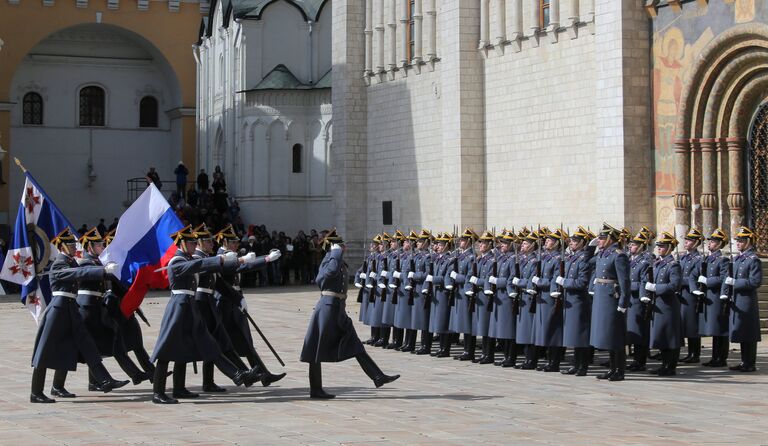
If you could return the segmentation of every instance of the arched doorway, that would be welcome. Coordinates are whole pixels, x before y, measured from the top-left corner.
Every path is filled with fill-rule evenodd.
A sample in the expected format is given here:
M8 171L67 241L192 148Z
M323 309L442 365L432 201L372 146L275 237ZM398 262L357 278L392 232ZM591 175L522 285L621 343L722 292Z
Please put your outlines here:
M763 104L759 108L754 118L749 135L748 141L749 157L748 163L749 195L748 220L757 234L757 250L762 253L768 253L768 104Z
M163 181L172 186L173 168L182 157L182 134L178 130L178 116L168 111L181 108L181 91L175 72L161 52L147 40L133 32L114 25L90 23L70 27L54 32L35 45L17 67L11 83L9 97L18 104L11 111L11 151L36 177L58 205L75 224L94 225L101 217L109 221L123 213L127 179L144 176L149 167L155 167ZM19 169L10 169L10 195L21 189L24 179ZM154 104L155 115L148 126L148 103ZM9 211L14 216L18 202L12 198ZM24 98L39 98L40 108Z

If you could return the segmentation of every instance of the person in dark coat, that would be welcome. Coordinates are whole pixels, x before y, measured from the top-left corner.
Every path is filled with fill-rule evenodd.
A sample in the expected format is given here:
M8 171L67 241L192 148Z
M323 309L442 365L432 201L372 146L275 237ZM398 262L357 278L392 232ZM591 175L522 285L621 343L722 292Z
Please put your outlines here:
M465 285L465 294L473 300L471 315L471 336L482 336L481 347L481 356L472 361L479 364L493 364L495 360L495 353L496 339L489 336L489 330L491 314L489 303L494 298L484 292L484 286L492 272L495 264L498 270L498 263L494 249L495 235L490 231L485 231L479 238L479 256L470 272L470 276Z
M277 374L271 373L255 348L247 315L247 301L244 296L241 287L241 274L260 268L275 261L281 257L281 251L273 249L265 256L256 257L254 253L248 253L256 259L250 263L241 265L235 270L226 271L221 273L216 283L216 307L220 314L222 322L232 342L234 353L229 355L236 365L242 365L241 357L245 357L250 365L259 371L261 384L265 387L285 377L285 373ZM214 236L220 244L218 255L232 255L238 247L238 238L230 224L223 229Z
M694 293L704 293L704 311L699 316L699 328L701 336L712 336L712 356L711 360L701 365L709 367L726 367L729 351L729 324L727 308L729 302L720 299L722 285L728 273L729 258L723 255L721 250L728 242L728 235L720 228L716 228L708 239L708 247L710 254L703 260L697 281L705 289L694 291Z
M679 258L682 275L682 288L680 293L681 313L681 324L682 336L686 338L688 350L687 355L679 361L685 363L700 363L701 337L699 329L699 315L697 311L699 297L694 292L698 287L697 280L700 272L703 255L698 249L705 238L698 229L692 228L684 238L684 253Z
M631 294L628 257L626 253L618 244L620 233L616 228L608 224L604 224L598 237L598 245L599 251L596 255L595 273L593 283L593 297L590 338L590 344L597 349L610 350L609 370L597 376L598 379L605 379L611 381L619 381L624 380L625 367L626 314Z
M209 187L209 179L208 175L205 171L205 169L200 169L200 172L197 177L196 181L198 189L200 192L207 191Z
M397 302L394 306L394 318L393 325L400 341L399 345L395 345L394 350L410 352L415 350L416 335L416 331L411 329L411 307L408 296L411 290L415 293L410 283L408 276L414 272L415 264L412 264L414 254L413 249L413 245L418 238L417 234L412 231L406 237L403 233L402 246L399 263L399 269L392 270L393 280L389 284L392 295L397 294Z
M363 370L377 388L399 378L399 375L390 376L383 373L379 367L367 353L356 333L352 321L346 312L347 282L347 265L343 260L344 242L334 229L329 232L324 240L324 247L329 250L321 263L316 281L320 288L321 296L311 316L300 357L300 361L309 363L310 398L331 399L335 396L324 391L322 384L321 362L339 362L355 357Z
M656 241L656 249L659 256L653 264L653 278L647 273L641 302L653 305L653 317L651 321L650 336L650 347L660 349L662 362L660 367L648 372L661 376L675 376L682 339L680 304L679 294L683 283L682 270L679 263L672 254L678 243L676 238L668 232L663 232ZM651 298L647 292L655 293L655 299Z
M452 285L447 285L450 279L449 275L454 269L456 258L451 254L452 238L450 234L444 233L436 236L436 252L433 261L432 274L425 277L425 283L432 283L433 293L430 311L429 329L431 333L439 335L440 342L439 349L429 355L441 358L450 357L451 335L449 327L451 307L450 302L450 295L454 291Z
M102 363L98 349L79 314L76 299L79 280L102 280L117 270L117 265L112 263L105 266L87 266L79 267L74 257L76 250L76 238L68 228L57 235L51 242L59 251L50 269L51 273L49 277L52 299L41 317L34 345L32 360L33 368L30 403L52 403L56 401L48 397L43 393L46 371L49 367L56 370L51 391L52 395L67 398L76 396L66 390L64 386L68 371L75 371L79 356L84 360L98 381L101 389L105 393L125 385L130 381L115 381Z
M762 283L762 266L754 247L756 238L754 232L749 228L742 226L736 234L736 248L740 254L733 259L732 270L724 280L721 292L721 299L726 300L730 307L730 342L740 343L741 351L741 364L729 367L730 370L744 372L756 372L757 343L761 341L760 324L757 291Z
M182 161L180 161L174 171L176 178L177 193L180 198L186 200L186 191L187 179L189 171Z
M548 363L537 368L538 371L551 372L559 372L562 353L563 327L562 294L556 297L551 295L551 284L559 273L559 267L561 259L561 243L564 243L567 236L561 228L553 232L546 230L544 245L545 252L541 256L542 267L540 276L534 275L530 280L536 287L537 310L534 320L534 343L537 347L546 348Z
M372 345L376 347L384 347L388 346L391 331L391 327L384 324L383 316L386 303L386 298L388 294L388 278L384 276L388 274L388 260L390 253L389 248L391 237L388 233L384 232L381 235L381 243L375 259L375 270L372 270L367 281L366 286L374 294L373 301L369 303L366 313L366 321L369 326L376 329L377 338Z
M473 247L474 242L478 240L478 236L472 229L468 228L459 236L459 252L456 259L457 270L450 272L448 286L455 287L454 294L454 304L452 308L449 329L454 333L464 335L464 351L453 358L462 361L470 361L475 359L476 338L472 333L472 316L469 310L470 304L466 285L472 273L472 266L476 261L476 256Z
M561 372L564 374L582 376L587 374L589 363L590 338L591 299L588 293L589 283L592 276L592 264L591 259L593 251L588 245L592 238L591 233L580 225L569 239L569 247L572 253L566 260L564 276L557 275L551 286L551 296L563 299L563 346L574 348L573 365L568 369ZM562 297L555 294L561 292L565 293ZM561 287L562 291L557 288Z
M363 342L368 345L372 345L378 338L378 328L368 324L367 315L369 306L372 306L371 295L374 292L372 287L367 287L369 276L376 269L375 260L378 254L379 245L381 241L381 237L377 233L372 239L369 245L369 251L366 256L361 268L357 270L355 277L354 285L361 290L360 294L361 298L359 314L359 321L366 325L370 326L371 334L369 339Z
M497 239L498 252L496 256L497 267L496 275L490 274L484 286L484 291L493 301L492 313L490 317L488 337L501 341L504 359L494 364L506 368L515 366L517 354L517 345L515 341L516 318L514 312L515 301L507 287L514 275L514 268L517 256L513 246L517 240L516 234L511 231L503 230L501 235Z
M189 225L171 235L178 248L173 258L169 261L167 270L171 296L163 317L157 342L151 359L157 361L153 385L153 404L178 404L177 398L194 398L198 395L188 391L185 386L186 363L196 361L211 361L237 385L244 385L248 387L261 378L256 368L249 370L239 369L223 355L216 341L210 334L197 308L192 301L197 287L197 274L203 272L218 272L235 269L241 264L256 262L256 256L251 254L238 258L235 253L194 260L192 256L197 246L197 236ZM167 368L170 361L174 361L173 379L174 383L174 398L169 397L165 392Z
M112 281L107 276L106 280L81 280L78 287L77 300L79 311L86 327L93 338L102 357L114 357L118 364L132 380L135 386L149 379L149 375L139 368L128 356L120 334L120 326L107 307L107 303L104 299L108 284ZM99 256L105 247L104 240L96 228L92 228L79 239L84 251L81 259L76 260L79 266L102 266ZM89 390L100 390L94 374L89 371Z
M411 308L411 327L413 331L412 346L415 342L416 332L421 330L421 344L419 349L411 352L418 355L427 355L431 353L433 334L429 331L430 313L434 288L425 281L430 272L434 272L433 260L433 254L430 249L431 242L434 238L430 231L423 229L418 235L416 243L416 252L413 258L414 262L413 271L408 274L407 280L411 282L406 286L413 286L414 299Z
M626 368L631 371L645 371L649 349L650 335L650 321L647 317L644 304L640 301L641 291L649 266L653 263L653 254L647 251L647 247L650 241L655 238L655 234L645 227L629 241L628 248L630 259L630 274L631 294L627 316L627 335L626 340L627 344L633 346L633 362Z
M391 328L392 332L392 342L383 347L387 349L397 349L402 347L404 336L404 329L399 327L395 326L395 317L397 305L399 301L399 290L401 281L398 268L402 265L404 254L402 246L406 240L406 236L399 230L397 230L390 240L390 252L386 262L386 267L379 279L379 288L386 284L386 288L382 290L382 296L386 296L384 303L382 314L382 322L385 327Z
M518 345L524 346L525 360L521 363L516 365L515 368L530 370L536 369L538 365L539 352L534 343L534 332L535 302L537 291L531 280L536 274L539 261L538 250L541 241L540 231L529 231L525 230L518 257L520 273L520 277L513 277L511 281L511 289L518 293L517 300L519 309L516 322L516 341Z

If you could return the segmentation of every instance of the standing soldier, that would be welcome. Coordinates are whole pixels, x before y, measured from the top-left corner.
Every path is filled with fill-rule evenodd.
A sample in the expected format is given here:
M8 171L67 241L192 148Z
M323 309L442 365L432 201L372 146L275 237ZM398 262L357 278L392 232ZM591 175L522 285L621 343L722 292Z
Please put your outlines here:
M473 268L470 272L470 277L465 286L465 294L475 301L470 310L472 321L472 337L482 336L482 356L472 361L481 364L493 364L495 360L495 353L496 339L489 337L489 327L491 314L489 304L495 298L483 292L487 280L491 275L494 263L498 266L496 256L493 247L495 236L492 232L486 230L479 238L479 255Z
M627 344L633 346L633 362L626 368L631 371L645 371L648 354L648 347L650 340L650 320L646 318L645 305L640 301L641 291L649 267L653 260L652 254L647 251L649 240L653 237L651 231L641 231L629 242L631 294L627 316Z
M662 376L675 376L682 334L681 327L681 318L679 294L682 286L682 271L679 263L672 254L675 247L678 243L676 238L668 232L663 232L657 241L656 247L659 257L653 264L653 278L648 274L643 289L648 292L654 293L656 298L652 300L646 292L641 298L642 302L653 305L652 310L654 314L651 322L650 335L650 347L659 349L661 353L662 364L660 368L648 372Z
M727 300L731 308L730 329L730 341L740 343L741 351L741 361L739 365L729 367L730 370L744 372L756 372L757 343L761 341L759 313L757 291L762 282L762 266L755 250L755 233L747 227L741 227L736 235L736 245L739 255L733 260L732 275L727 276L722 287L721 299Z
M610 350L609 371L597 376L598 379L606 379L612 381L619 381L624 380L626 353L625 348L626 326L626 314L630 299L630 292L629 260L627 254L618 245L620 231L605 222L598 237L598 247L599 251L596 257L593 300L590 337L590 344L597 349Z
M723 307L728 305L727 300L720 300L722 285L728 273L729 258L722 255L722 249L728 241L728 236L722 229L718 228L713 231L708 240L708 248L710 253L706 259L707 270L700 272L697 282L704 285L706 289L698 292L705 294L704 311L700 316L699 327L701 336L712 336L712 359L702 365L710 367L726 367L729 350L729 327L728 314Z
M68 228L58 234L51 242L59 251L50 269L51 273L49 278L52 299L40 320L33 351L32 364L33 368L30 399L30 403L52 403L56 401L48 397L43 393L47 368L56 369L51 391L51 395L69 398L76 396L65 390L64 386L68 371L75 371L79 356L84 359L99 384L100 391L107 392L124 386L130 381L117 381L113 379L103 364L97 347L78 312L76 300L79 280L104 280L106 275L113 274L117 269L117 265L111 262L105 266L85 266L79 267L74 257L76 252L76 238Z
M454 305L451 310L450 325L451 332L464 335L464 352L453 358L462 361L470 361L475 359L476 338L472 334L472 316L470 312L470 297L466 295L466 284L471 275L472 267L476 260L473 245L479 236L471 229L467 228L461 235L459 239L459 252L456 264L457 269L449 273L449 281L445 282L449 286L454 287Z
M389 284L391 293L397 295L397 302L395 305L394 325L400 332L401 340L401 345L394 347L399 351L410 352L415 350L416 334L416 330L411 330L411 314L412 312L408 297L411 291L416 292L410 281L413 277L412 258L414 256L412 246L418 238L416 233L411 230L410 234L402 239L402 252L400 256L400 262L399 269L393 271L393 277L395 282Z
M366 315L370 326L376 328L379 336L373 345L376 347L381 347L385 348L389 343L391 327L384 324L383 314L386 303L386 297L388 293L388 259L391 253L390 248L391 236L385 232L381 236L381 242L376 263L377 270L368 276L371 278L366 286L373 289L375 299L373 303L369 304L369 308Z
M574 348L573 366L561 372L564 374L582 376L587 374L589 364L590 338L591 299L588 293L589 286L593 271L591 261L593 250L587 249L591 239L591 233L580 225L577 230L570 236L569 247L572 253L568 258L565 265L565 276L558 275L552 283L551 296L564 299L563 322L563 346ZM562 287L565 296L557 296L558 286Z
M518 313L516 323L516 341L518 345L525 345L525 362L514 367L526 370L536 369L539 357L538 350L534 344L534 323L536 308L536 293L535 286L530 279L535 276L539 260L537 252L540 241L540 230L530 232L524 235L520 233L524 238L520 250L520 277L513 277L511 283L513 291L518 293Z
M499 252L496 257L497 267L496 275L490 275L486 283L484 292L493 300L493 309L490 319L488 337L495 339L501 339L503 346L504 360L494 364L506 368L515 366L517 354L517 346L515 339L516 318L514 313L517 294L510 293L508 287L515 270L516 254L513 250L517 239L513 232L503 230L498 240ZM495 286L496 293L492 292Z
M382 316L382 324L392 330L392 341L383 347L387 349L394 349L402 346L404 334L404 330L394 326L396 303L399 297L397 289L399 285L400 278L397 269L398 264L401 259L403 254L401 248L402 244L406 237L400 230L397 230L390 240L390 251L385 261L386 266L379 279L379 287L382 292L382 299L384 302Z
M347 266L343 260L344 242L334 229L328 233L324 240L323 246L328 252L321 263L316 281L321 290L320 301L316 304L309 323L302 350L300 360L309 364L310 398L329 399L335 397L322 389L321 362L338 362L355 357L363 370L372 380L377 388L399 378L399 375L390 376L385 375L365 350L355 331L352 321L346 313L347 281Z
M697 281L701 267L703 255L697 250L705 238L698 229L692 228L684 239L684 248L686 252L680 257L679 261L682 273L682 287L680 295L681 311L681 322L682 336L687 338L688 354L680 361L684 363L700 363L701 343L698 324L699 316L697 309L698 296L693 293L697 288Z
M433 281L425 282L427 276L434 272L434 256L430 251L430 247L433 236L428 230L423 229L419 235L416 244L417 251L414 257L414 271L408 274L409 286L413 286L414 299L411 308L411 329L415 331L421 330L421 348L413 353L420 355L426 355L431 353L432 340L433 336L429 326L430 322L430 311L434 294L434 286L430 285Z
M372 239L369 246L369 251L361 268L357 272L354 283L356 287L362 290L361 294L362 298L360 304L359 321L366 325L370 325L371 334L369 339L364 342L364 344L372 345L378 338L378 328L371 326L368 322L367 314L370 303L370 294L373 293L372 287L367 287L369 276L373 271L375 275L375 260L378 254L378 246L381 240L380 235L376 235Z
M544 242L545 253L542 254L541 276L535 275L531 278L531 282L536 286L537 311L534 321L534 342L537 347L546 348L548 361L546 365L538 367L537 370L548 372L558 372L560 368L563 334L562 294L556 297L550 294L551 284L558 274L556 271L559 267L561 256L560 249L565 240L566 236L560 228L553 232L546 230Z
M440 343L439 350L431 355L439 358L450 357L451 339L452 335L449 328L451 308L450 303L450 295L456 291L451 284L450 274L453 270L453 264L457 261L451 253L452 239L451 234L446 233L437 235L436 254L433 259L434 264L432 275L427 275L425 279L426 284L432 282L434 295L432 299L429 318L429 332L439 335Z

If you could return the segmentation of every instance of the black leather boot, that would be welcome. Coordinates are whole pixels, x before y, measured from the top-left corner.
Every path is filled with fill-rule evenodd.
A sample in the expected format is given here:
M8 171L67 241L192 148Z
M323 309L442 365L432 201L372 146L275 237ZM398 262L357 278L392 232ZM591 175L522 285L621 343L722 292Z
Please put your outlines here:
M679 362L686 363L696 363L700 362L701 344L701 338L688 338L688 354Z
M596 378L602 380L606 379L610 379L615 371L616 359L616 352L612 350L609 354L609 360L608 371L605 372L596 376Z
M500 365L501 367L506 368L515 367L519 349L519 347L514 340L507 340L505 348L505 359Z
M639 344L634 344L634 350L633 361L627 368L627 370L634 371L646 371L646 363L648 354L648 350L646 346Z
M615 352L614 369L612 375L607 379L610 381L621 381L625 379L626 352L625 348L623 347Z
M548 350L549 363L544 367L543 372L560 372L560 366L562 351L561 347L549 347Z
M720 337L716 336L712 336L712 356L710 361L702 363L702 366L710 367L714 367L719 363L720 343Z
M309 372L310 394L310 398L321 399L331 399L335 397L335 395L330 394L324 391L322 384L322 380L321 363L313 363L309 363Z
M156 404L177 404L179 400L169 397L166 393L166 382L168 365L168 361L158 360L155 368L155 372L153 380L153 395L152 402Z
M432 355L438 358L450 357L451 343L451 337L447 334L442 334L440 337L440 343L439 350Z
M263 387L268 387L269 385L282 379L286 376L286 373L276 374L271 373L268 369L266 365L258 354L259 353L253 352L249 357L249 362L256 366L261 374L261 382Z
M100 390L105 393L107 393L115 389L121 388L129 383L129 380L121 380L123 381L114 380L101 361L99 361L88 365L94 376L99 384Z
M199 397L199 394L191 392L185 387L186 375L186 363L174 362L173 375L173 397L179 399L191 399Z
M476 346L476 337L465 334L465 349L463 353L453 358L462 361L470 361L474 360L475 356Z
M134 354L141 368L147 373L149 381L153 382L155 370L155 366L150 360L149 356L145 349L140 348L134 350Z
M203 380L203 384L202 388L203 392L208 393L217 393L226 392L226 389L219 386L214 382L214 364L211 362L203 362L202 370Z
M33 368L31 386L30 403L55 403L54 399L48 397L42 392L45 384L46 370L45 368Z
M370 327L370 338L363 342L364 344L369 345L373 345L378 338L378 328L374 327Z
M399 350L403 352L411 352L415 351L416 338L417 330L407 329L406 328L405 333L404 342L402 346Z
M219 370L232 380L234 384L238 386L243 385L249 387L260 380L262 376L257 366L250 369L239 369L227 358L222 354L217 357L214 361L214 363Z
M76 395L67 391L64 387L67 375L67 370L56 370L54 376L51 390L50 391L51 395L62 398L75 398Z
M660 354L662 363L660 367L656 369L649 370L649 373L660 376L669 376L673 374L671 371L671 364L673 360L673 357L675 350L671 349L661 349Z
M131 379L133 384L137 385L149 379L150 374L141 370L128 356L126 352L122 351L115 351L113 357L121 368Z
M573 355L573 361L572 366L565 370L561 370L561 374L568 375L576 375L577 371L578 371L581 364L581 348L575 348Z
M380 347L385 348L389 345L389 341L391 329L391 327L380 327L379 331L380 335L378 339L373 345L376 347Z
M387 383L392 382L398 379L401 375L385 375L369 355L365 351L355 356L361 367L366 374L374 383L377 388L378 388Z
M419 349L415 351L415 355L424 355L431 354L432 345L433 341L433 334L427 330L422 330L421 337L421 345Z
M400 328L392 328L392 336L393 342L387 345L385 349L393 349L397 350L403 347L403 343L404 333L404 329Z
M474 363L478 363L485 360L487 356L487 352L489 347L488 342L488 338L486 337L482 337L481 340L481 355L478 357L472 359L473 364Z
M574 348L574 356L577 358L576 363L577 370L574 376L586 376L588 372L589 367L589 363L588 359L589 355L589 348Z
M483 356L478 362L478 364L494 364L495 360L496 339L486 336L484 336L482 341L484 350Z
M746 373L755 372L756 370L757 342L747 342L742 344L742 350L743 352L742 357L743 365L740 371Z
M521 364L515 366L515 368L518 368L522 370L535 370L537 366L538 362L538 358L536 348L533 344L526 344L525 347L525 361Z

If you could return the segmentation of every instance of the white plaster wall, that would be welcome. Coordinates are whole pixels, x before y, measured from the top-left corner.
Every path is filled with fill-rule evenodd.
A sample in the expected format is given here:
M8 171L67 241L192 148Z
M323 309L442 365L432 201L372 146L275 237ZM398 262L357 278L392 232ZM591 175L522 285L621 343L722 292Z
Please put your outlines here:
M309 49L307 43L308 27L301 14L296 8L282 1L278 1L265 8L261 19L263 26L260 51L262 62L261 77L265 76L279 64L283 64L301 81L307 83L309 79L308 53Z

